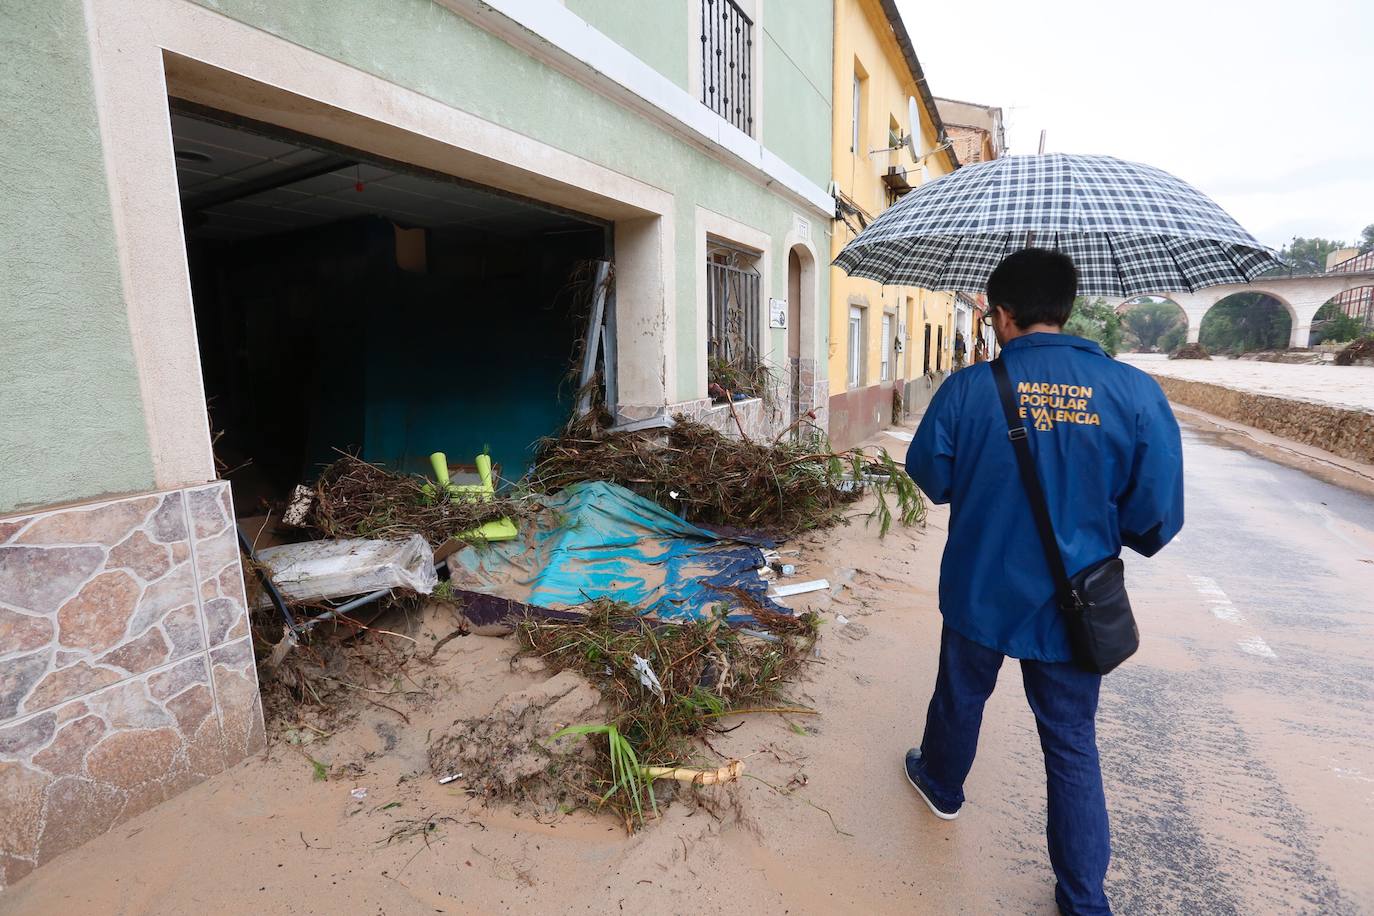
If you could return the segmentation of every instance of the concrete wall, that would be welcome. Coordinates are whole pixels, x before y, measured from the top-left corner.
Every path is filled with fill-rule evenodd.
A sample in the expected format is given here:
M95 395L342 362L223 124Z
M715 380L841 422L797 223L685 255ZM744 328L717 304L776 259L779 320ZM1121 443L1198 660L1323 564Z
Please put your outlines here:
M876 430L893 424L893 389L902 387L899 383L882 383L849 390L832 396L829 403L829 436L833 447L841 450L853 447L873 435Z
M637 0L565 0L566 7L682 88L690 89L689 67L700 58L700 44L690 26L691 2L648 3Z
M1227 419L1255 427L1288 439L1317 447L1343 457L1374 464L1374 413L1252 393L1212 384L1156 375L1155 378L1171 401Z
M824 188L832 176L829 151L832 98L833 0L764 0L760 22L763 32L763 109L763 143L811 180Z
M737 0L755 24L756 78L755 118L762 130L754 132L764 145L822 188L829 180L830 165L826 154L831 102L832 0ZM565 6L681 87L700 99L700 0L565 0Z
M0 398L0 512L153 487L153 473L113 231L81 0L53 0L41 3L0 3L0 167L5 195L0 210Z
M951 374L949 369L938 373L933 372L927 375L914 379L906 381L904 387L904 413L908 419L921 415L929 405L935 393L941 385Z

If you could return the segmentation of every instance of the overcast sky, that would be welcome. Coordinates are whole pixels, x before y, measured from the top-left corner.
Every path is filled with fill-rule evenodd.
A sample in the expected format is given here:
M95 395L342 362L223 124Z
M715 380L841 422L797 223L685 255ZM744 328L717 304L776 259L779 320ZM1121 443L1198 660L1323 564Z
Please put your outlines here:
M1280 3L1269 0L1156 0L1128 3L1117 0L983 0L975 4L937 0L897 0L934 95L1003 107L1011 153L1035 153L1044 127L1050 152L1104 153L1161 167L1209 194L1262 242L1278 249L1296 234L1349 241L1374 220L1374 0L1310 0Z

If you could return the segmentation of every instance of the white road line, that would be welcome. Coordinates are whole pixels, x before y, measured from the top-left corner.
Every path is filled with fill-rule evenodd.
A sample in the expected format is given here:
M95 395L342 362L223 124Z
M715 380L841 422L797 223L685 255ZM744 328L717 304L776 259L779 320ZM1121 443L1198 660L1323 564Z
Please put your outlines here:
M896 430L886 430L883 432L887 435L902 441L911 442L914 438L914 434L908 431Z
M1260 657L1269 658L1277 658L1276 654L1265 642L1262 638L1256 635L1244 638L1238 641L1238 646L1243 652Z
M1189 575L1189 578L1195 589L1207 604L1212 614L1220 620L1240 626L1246 626L1246 618L1215 580L1209 577ZM1274 659L1278 656L1258 633L1252 632L1238 640L1237 645L1242 652L1258 657Z
M1364 775L1359 769L1349 768L1333 767L1333 771L1338 778L1347 779L1351 779L1363 782L1374 783L1374 778Z

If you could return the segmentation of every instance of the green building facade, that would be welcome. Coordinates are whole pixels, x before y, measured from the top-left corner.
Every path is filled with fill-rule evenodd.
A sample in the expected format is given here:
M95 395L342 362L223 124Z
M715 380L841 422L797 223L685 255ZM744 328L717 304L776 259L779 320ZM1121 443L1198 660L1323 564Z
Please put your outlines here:
M12 776L0 816L13 825L0 852L0 883L10 883L54 856L251 753L264 740L233 522L284 496L284 482L309 478L331 446L411 468L435 447L459 461L488 446L513 477L536 437L554 432L573 405L569 373L588 325L587 261L613 263L601 374L608 423L625 423L680 412L727 429L735 425L718 387L726 363L771 371L736 407L750 433L769 434L814 408L824 424L830 194L832 10L830 0L487 0L53 0L0 5L0 156L7 187L0 226L0 635L0 764ZM138 775L116 768L73 776L53 750L95 761L148 729L165 737L165 750ZM106 717L79 740L64 728L84 709L138 710Z

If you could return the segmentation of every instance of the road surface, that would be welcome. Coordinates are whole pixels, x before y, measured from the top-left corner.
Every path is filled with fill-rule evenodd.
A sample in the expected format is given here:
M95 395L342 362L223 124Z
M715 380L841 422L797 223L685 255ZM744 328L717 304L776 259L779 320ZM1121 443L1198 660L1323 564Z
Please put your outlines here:
M402 749L389 754L378 736L400 734L394 709L362 706L354 722L309 752L351 772L318 782L298 749L283 743L40 868L0 898L0 913L263 914L604 913L853 914L1053 914L1053 879L1045 852L1043 763L1016 664L1006 664L985 716L981 746L958 821L937 821L916 797L901 771L902 755L919 737L935 669L940 626L935 593L948 513L935 506L927 529L895 529L885 540L862 522L814 535L801 543L799 578L828 578L833 588L809 595L824 620L820 652L808 675L785 692L816 715L727 717L708 739L718 754L747 761L747 778L726 790L703 792L703 807L680 800L632 840L605 816L517 816L431 779L424 752L431 723L445 728L464 701L481 710L534 676L511 674L512 641L474 636L447 644L444 702L410 705ZM1180 540L1151 560L1129 559L1129 579L1143 635L1142 651L1105 681L1099 729L1115 850L1107 889L1119 914L1374 913L1374 501L1224 445L1208 433L1185 429L1189 520ZM396 827L422 811L444 816L434 839L394 841ZM350 798L356 785L370 790L366 803ZM904 441L885 434L884 444L900 453Z
M1101 732L1116 844L1111 890L1121 912L1374 912L1374 501L1220 444L1212 435L1184 427L1188 521L1181 538L1152 560L1127 559L1129 580L1145 642L1140 658L1107 678L1101 706Z

